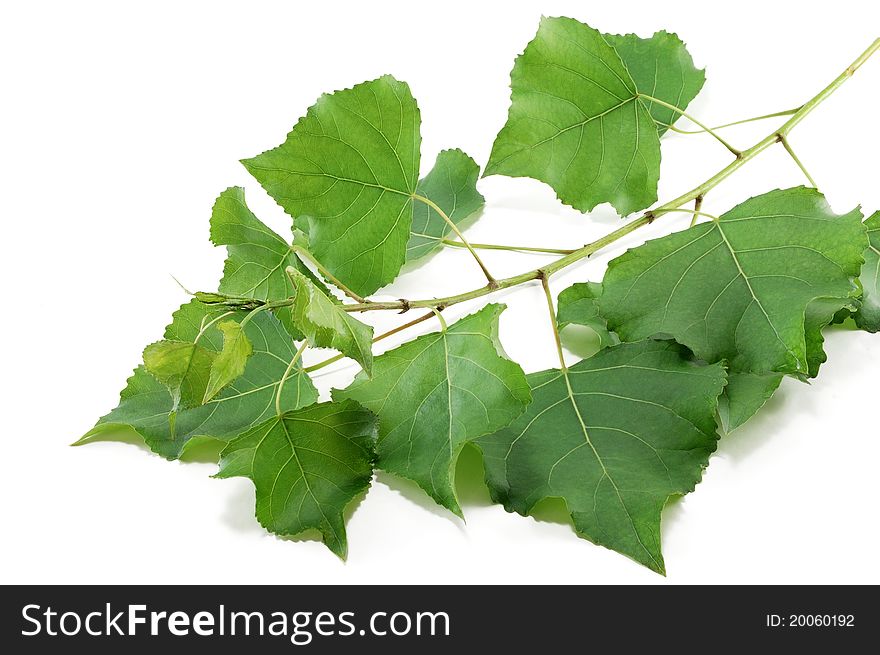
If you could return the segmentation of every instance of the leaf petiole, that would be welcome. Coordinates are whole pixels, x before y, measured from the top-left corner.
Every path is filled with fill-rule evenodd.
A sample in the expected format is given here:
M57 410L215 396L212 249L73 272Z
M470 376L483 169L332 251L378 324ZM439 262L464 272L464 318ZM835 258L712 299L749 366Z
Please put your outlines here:
M281 399L283 387L286 381L296 364L301 358L308 344L308 341L303 341L295 353L278 383L278 387L276 392L275 403L276 413L278 416L282 416L281 405Z
M523 252L546 254L554 254L565 255L574 252L570 249L560 249L525 246L512 246L495 244L477 243L471 242L470 245L473 249L498 250L502 251ZM461 248L468 248L464 243L448 239L442 239L441 243L446 246Z
M460 240L463 246L467 248L481 269L488 281L489 287L495 288L497 282L476 252L473 246L469 243L453 221L437 204L428 198L414 193L412 198L425 204L432 209L443 218L450 228Z
M551 323L561 370L567 375L567 366L565 362L561 339L557 323L556 312L551 291L549 287L548 277L547 273L543 273L540 279L547 303Z
M300 259L307 263L311 263L323 277L337 287L347 296L359 303L364 303L369 302L364 298L356 293L343 283L327 269L321 263L314 255L305 248L299 245L295 244L291 246L291 251L295 253Z
M655 103L678 113L682 116L700 127L705 132L712 136L729 150L733 154L738 158L742 156L742 152L734 147L712 129L704 124L694 117L683 110L674 105L653 97L646 94L640 93L636 96L649 102Z
M775 112L763 115L739 120L712 127L711 129L716 131L725 128L778 117L791 116L802 108L798 107L792 109ZM680 134L689 135L702 134L708 132L704 129L694 130L684 130L674 125L655 120L656 123L668 129Z
M814 180L792 148L788 140L784 135L780 134L778 138L783 147L796 164L807 179L813 188L818 188L818 187Z
M440 317L438 311L432 310L415 319L394 328L373 338L372 342L375 343L436 316ZM305 373L310 373L321 369L344 358L344 354L340 353L336 355L303 369Z

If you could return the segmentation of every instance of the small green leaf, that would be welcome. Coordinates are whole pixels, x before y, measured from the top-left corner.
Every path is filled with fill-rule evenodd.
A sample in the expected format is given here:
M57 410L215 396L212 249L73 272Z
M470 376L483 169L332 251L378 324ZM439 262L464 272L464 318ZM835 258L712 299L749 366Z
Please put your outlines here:
M283 144L242 163L284 210L294 218L309 217L299 226L308 227L312 254L334 275L357 294L368 295L395 278L404 261L413 215L413 195L417 186L420 157L420 113L407 85L387 75L322 97L292 129Z
M880 331L880 210L868 218L865 222L870 243L864 253L865 263L861 271L860 280L863 290L861 306L854 314L854 319L858 327L869 332L875 332Z
M484 198L477 190L476 185L480 171L477 163L461 150L454 149L442 151L438 156L434 166L425 178L419 181L416 193L421 196L427 197L438 205L457 226L484 206ZM441 240L447 237L452 231L449 225L434 209L420 202L414 205L411 234L407 247L406 260L411 261L426 256L442 247Z
M334 399L349 398L356 400L379 416L378 468L414 481L438 503L461 516L461 511L453 485L455 465L463 446L479 436L498 430L523 412L530 399L529 388L521 368L504 356L498 337L498 319L504 305L491 304L442 331L424 335L375 358L372 379L361 372L347 389L334 391Z
M729 433L742 425L760 410L778 388L784 376L780 374L769 374L759 375L748 373L731 373L728 377L728 383L719 401L718 412L722 428L725 433Z
M775 372L810 377L824 358L819 331L841 307L851 306L858 289L852 279L860 272L867 240L858 209L839 217L830 210L823 196L817 190L801 187L770 192L744 202L720 217L720 221L711 221L653 241L631 250L611 262L605 276L599 307L611 327L624 341L634 341L656 335L669 335L707 362L728 361L733 371L761 374Z
M203 404L211 370L217 353L208 350L195 343L167 340L154 343L146 347L143 354L144 365L151 374L168 388L173 399L175 409L183 409L195 407Z
M292 287L285 273L286 267L293 266L304 273L306 269L291 250L290 244L256 217L246 205L244 191L241 187L230 187L220 194L213 207L210 224L210 240L216 245L226 245L228 254L219 288L221 293L264 301L278 301L292 296ZM272 311L296 339L300 338L290 321L289 308L284 307Z
M119 405L104 417L76 443L81 444L126 433L139 435L153 452L169 459L175 459L182 454L191 440L201 436L225 441L275 415L275 399L279 383L295 353L295 345L291 336L274 316L264 311L254 316L243 329L254 349L242 375L207 403L188 409L176 407L171 392L142 366L136 369L121 394ZM191 301L177 310L165 333L165 340L192 343L204 328L198 344L215 355L223 350L223 335L216 325L227 317L240 323L246 312L231 312ZM282 410L290 410L311 404L317 400L317 391L298 363L282 388L281 403Z
M589 282L587 283L577 283L562 291L558 296L556 324L560 330L571 324L584 326L592 330L599 339L600 348L604 348L620 342L613 333L608 330L607 321L599 314L598 301L602 291L602 284Z
M218 329L223 333L223 345L222 349L215 359L210 371L210 375L202 402L208 402L227 386L244 373L247 361L253 352L252 344L238 322L231 320L219 322Z
M369 486L372 475L373 446L377 422L375 416L352 401L315 404L273 417L232 440L222 451L218 478L247 477L253 481L256 493L256 516L260 524L271 532L281 535L297 535L311 529L319 530L328 548L343 560L348 552L343 511L352 500Z
M722 365L697 366L687 360L681 347L671 342L647 341L612 346L564 371L554 369L528 375L533 399L526 412L503 430L475 441L483 453L487 481L492 497L509 511L527 515L542 498L560 498L565 502L578 535L619 552L662 574L665 570L660 542L661 511L670 497L692 492L716 446L715 419L717 400L726 381Z
M684 110L700 91L705 81L705 70L696 68L686 46L676 34L660 30L650 38L641 38L634 34L617 35L607 34L603 35L606 41L617 51L633 79L639 92L649 95ZM681 117L678 112L646 99L645 104L656 123L660 136Z
M342 309L340 305L329 298L304 275L293 268L288 268L287 273L291 280L294 288L294 303L292 307L292 320L299 330L303 332L312 346L335 349L358 362L369 376L373 363L372 346L373 328L356 319Z
M507 122L496 138L485 173L534 178L551 185L561 201L581 211L589 211L601 202L609 202L624 216L656 202L660 165L660 141L654 120L643 102L639 99L637 86L618 54L595 29L570 18L542 18L536 37L517 59L511 74L511 104Z

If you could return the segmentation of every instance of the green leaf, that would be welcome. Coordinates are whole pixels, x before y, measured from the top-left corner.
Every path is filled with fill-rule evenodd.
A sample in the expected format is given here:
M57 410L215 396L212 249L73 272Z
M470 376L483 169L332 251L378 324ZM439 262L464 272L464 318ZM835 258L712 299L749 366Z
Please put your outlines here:
M218 329L223 333L223 346L221 352L216 357L210 371L210 376L204 396L203 402L207 402L216 396L221 390L225 388L244 373L247 361L253 352L253 346L239 323L231 320L219 322Z
M293 266L304 273L308 271L294 254L289 243L258 219L246 205L244 191L241 187L230 187L220 194L213 207L210 223L210 239L216 245L226 245L228 254L219 288L220 293L271 302L289 298L292 294L292 286L285 273L287 266ZM295 338L302 338L293 327L287 306L272 311Z
M550 185L561 201L582 211L589 211L601 202L610 202L622 216L644 208L656 201L660 164L660 142L654 119L638 96L637 86L618 54L595 29L569 18L543 18L536 37L516 60L511 76L511 104L507 122L496 138L485 173L534 178Z
M260 524L271 532L281 535L297 535L311 529L319 530L328 548L343 560L348 552L343 511L357 495L368 488L372 475L373 446L377 422L375 416L352 401L316 404L273 417L232 440L222 451L218 478L247 477L253 481L256 494L256 517Z
M822 298L812 301L807 307L805 314L805 335L806 357L808 371L806 376L797 376L802 379L816 377L822 364L828 359L824 349L824 340L823 331L825 327L834 322L839 320L842 315L850 315L858 306L858 285L852 296L844 302L836 298Z
M696 68L686 46L676 34L660 30L650 38L641 38L634 34L617 35L605 34L604 38L619 54L636 85L638 91L684 110L700 91L705 81L705 70ZM661 136L680 116L679 112L645 99L646 106L657 125L658 132Z
M151 344L144 349L143 358L145 367L154 377L168 388L171 393L174 409L183 409L199 406L204 402L211 372L217 353L206 349L195 343L165 340Z
M725 433L729 433L742 425L762 408L779 386L784 376L780 374L769 374L759 375L748 373L731 373L728 377L727 385L719 401L718 412L722 428Z
M599 314L598 305L598 299L602 292L602 284L589 282L587 283L576 283L561 292L558 297L556 324L560 330L571 324L584 326L592 330L598 336L600 348L604 348L615 344L619 342L616 336L608 330L607 323L604 317Z
M461 150L454 149L442 151L438 156L434 166L425 178L419 181L416 192L420 196L427 197L438 205L457 226L484 206L484 198L477 190L476 185L480 171L477 163ZM407 245L406 258L408 262L428 255L442 247L441 240L447 237L452 231L449 225L434 209L423 203L416 203L413 212L411 235Z
M860 280L863 290L861 306L854 314L854 319L858 327L869 332L875 332L880 331L880 210L868 218L865 222L870 243L864 253L865 263L861 271Z
M291 267L286 270L294 286L294 303L292 307L292 322L305 334L311 346L335 349L358 362L369 376L373 363L372 346L373 328L354 318L320 290L303 274Z
M196 437L207 437L225 441L275 415L275 401L278 385L295 353L294 340L274 316L265 311L258 313L243 329L254 349L242 373L232 384L204 405L176 411L171 392L142 366L136 369L122 392L119 405L103 418L76 443L80 444L125 433L138 434L153 452L169 459L175 459L183 453L188 443ZM226 318L240 322L245 312L227 312L192 300L177 310L165 334L166 340L192 343L202 328L208 325L199 341L199 345L215 353L223 350L223 336L216 324ZM318 392L298 364L282 388L281 403L282 410L292 410L315 402Z
M294 218L308 216L307 226L312 252L330 272L358 294L367 295L394 279L404 261L413 213L413 195L418 181L420 154L420 113L407 85L387 76L321 97L294 127L280 146L242 162L272 197Z
M372 380L361 372L347 389L334 391L334 398L352 398L379 415L378 468L414 481L438 503L462 516L453 483L456 462L464 445L473 439L501 428L523 412L530 399L529 388L521 368L505 357L498 338L498 319L505 305L491 304L442 331L424 335L375 358Z
M818 360L825 358L815 334L830 310L852 305L857 288L852 279L860 271L866 238L858 209L840 217L832 213L822 195L813 189L799 188L773 191L748 200L713 221L646 243L611 261L605 276L599 310L623 341L634 341L657 335L669 335L707 362L728 360L731 370L761 374L775 372L805 376L814 375Z
M578 535L619 552L662 574L665 570L660 543L660 513L670 497L692 492L716 446L715 417L717 401L726 380L721 364L698 366L685 359L681 347L671 342L645 341L610 347L568 369L568 373L555 369L528 375L533 399L526 412L503 430L475 441L483 453L487 480L493 499L510 511L526 515L543 498L560 498L565 502Z

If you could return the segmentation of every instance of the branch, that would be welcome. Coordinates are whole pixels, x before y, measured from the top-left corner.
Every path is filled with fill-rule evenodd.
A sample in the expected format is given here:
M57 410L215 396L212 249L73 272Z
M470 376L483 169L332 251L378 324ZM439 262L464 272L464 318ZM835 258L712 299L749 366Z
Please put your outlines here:
M880 48L879 37L843 72L821 91L801 107L779 128L749 148L740 152L737 158L698 186L672 200L644 213L638 218L597 240L587 244L540 268L514 276L491 281L489 285L451 296L431 299L363 302L341 306L347 312L359 312L377 310L394 310L405 312L413 308L439 309L485 296L499 290L513 287L538 279L543 279L591 255L646 225L665 214L676 212L686 204L703 198L706 194L748 162L773 145L788 136L792 129L837 89ZM222 294L196 292L197 300L210 304L224 304L233 308L253 308L264 305L268 308L282 307L292 304L292 299L266 302L250 298L226 296ZM698 214L705 214L697 208L688 212Z
M698 186L670 201L652 210L647 211L640 217L606 235L541 268L507 278L499 279L494 287L485 287L448 297L419 300L406 300L349 305L344 307L345 311L356 312L372 310L406 310L417 307L429 308L439 306L445 307L484 296L497 290L509 288L542 277L542 272L550 275L592 255L599 250L615 242L658 218L702 197L752 159L790 133L792 129L847 80L873 54L880 49L879 37L842 73L826 87L794 113L783 126L741 153L739 157Z

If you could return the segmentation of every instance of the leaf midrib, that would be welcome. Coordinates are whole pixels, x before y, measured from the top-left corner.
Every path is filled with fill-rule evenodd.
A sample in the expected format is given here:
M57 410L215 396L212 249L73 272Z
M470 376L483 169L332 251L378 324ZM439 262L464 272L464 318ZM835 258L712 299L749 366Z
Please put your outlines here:
M657 568L662 570L662 565L654 556L644 543L627 506L616 483L610 474L601 456L589 437L589 433L578 406L575 397L570 381L568 367L562 367L561 372L565 382L568 397L582 430L585 441L592 451L602 469L603 477L609 480L628 519L632 530L639 544ZM596 486L597 492L602 479L601 477Z

